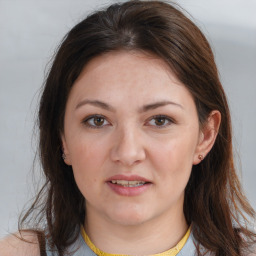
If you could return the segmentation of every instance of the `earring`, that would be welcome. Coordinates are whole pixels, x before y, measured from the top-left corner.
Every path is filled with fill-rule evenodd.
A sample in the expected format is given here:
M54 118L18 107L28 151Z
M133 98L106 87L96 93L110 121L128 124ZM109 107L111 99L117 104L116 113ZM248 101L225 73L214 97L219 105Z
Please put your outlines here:
M198 155L198 159L202 161L204 158L204 156L200 154Z
M66 156L64 152L62 155L63 160L67 159L66 158Z

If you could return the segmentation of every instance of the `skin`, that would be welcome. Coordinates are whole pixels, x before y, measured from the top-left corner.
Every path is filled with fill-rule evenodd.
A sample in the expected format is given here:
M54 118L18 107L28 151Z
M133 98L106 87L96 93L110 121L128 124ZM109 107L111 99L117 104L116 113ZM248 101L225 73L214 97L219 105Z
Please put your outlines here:
M39 244L38 242L37 235L32 232L24 231L20 233L18 232L14 235L10 235L0 241L0 255L3 256L40 256Z
M72 166L77 185L86 199L86 218L84 224L87 233L94 244L103 251L111 253L137 255L149 255L165 251L176 245L186 232L188 228L183 212L184 191L191 172L192 165L200 163L199 154L205 156L213 146L218 130L221 118L219 111L212 111L202 130L199 127L197 111L192 97L186 88L175 76L163 61L146 53L120 51L107 54L93 59L84 69L75 83L69 96L66 108L64 131L62 135L63 148L66 155L65 163ZM21 236L32 243L25 242L11 234L0 242L0 251L2 256L11 256L40 255L36 233L24 232ZM113 191L106 181L109 177L121 174L125 176L138 175L150 181L145 190L136 196L120 195ZM107 104L112 107L108 111L105 104L85 104L85 100L96 100ZM104 118L88 120L88 116L94 114L103 115ZM173 102L169 104L151 105L156 103ZM158 115L166 115L165 119Z
M72 166L76 182L86 201L86 211L85 228L87 233L95 245L102 250L109 253L132 254L150 254L162 252L176 245L188 229L183 212L184 191L190 176L192 165L200 163L199 154L206 156L214 143L217 134L220 121L220 114L217 110L212 112L204 129L200 131L196 107L193 98L187 89L175 76L163 60L145 53L120 51L106 54L95 58L86 66L73 86L67 102L62 140L67 164ZM142 192L135 195L121 195L115 192L109 185L108 180L114 175L123 175L127 177L138 175L150 182Z

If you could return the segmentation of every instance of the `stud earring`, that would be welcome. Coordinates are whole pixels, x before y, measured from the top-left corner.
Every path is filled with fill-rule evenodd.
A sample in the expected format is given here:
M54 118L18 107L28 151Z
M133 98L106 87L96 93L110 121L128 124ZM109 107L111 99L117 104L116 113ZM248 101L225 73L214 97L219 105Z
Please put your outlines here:
M198 154L198 159L202 161L204 158L204 156L200 154L199 156Z
M67 159L66 158L66 156L64 152L62 155L63 160Z

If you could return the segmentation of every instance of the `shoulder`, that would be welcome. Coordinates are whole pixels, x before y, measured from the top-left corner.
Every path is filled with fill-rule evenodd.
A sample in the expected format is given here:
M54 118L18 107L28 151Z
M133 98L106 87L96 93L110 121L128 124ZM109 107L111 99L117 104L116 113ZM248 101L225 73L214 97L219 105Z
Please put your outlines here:
M10 235L5 238L0 240L0 255L3 256L40 256L39 244L38 240L37 235L35 232L29 231L22 231L20 234L19 232Z
M256 245L254 245L251 249L250 247L249 254L245 254L248 256L256 256Z

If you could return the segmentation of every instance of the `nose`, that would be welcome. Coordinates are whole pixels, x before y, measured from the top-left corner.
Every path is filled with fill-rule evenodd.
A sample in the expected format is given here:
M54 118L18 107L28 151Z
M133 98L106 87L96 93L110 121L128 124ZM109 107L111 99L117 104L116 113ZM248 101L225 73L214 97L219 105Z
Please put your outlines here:
M135 128L127 128L122 130L115 133L114 144L111 150L111 157L112 161L123 164L123 165L128 166L132 166L139 163L145 159L146 158L146 154L142 141L142 137L139 133Z

